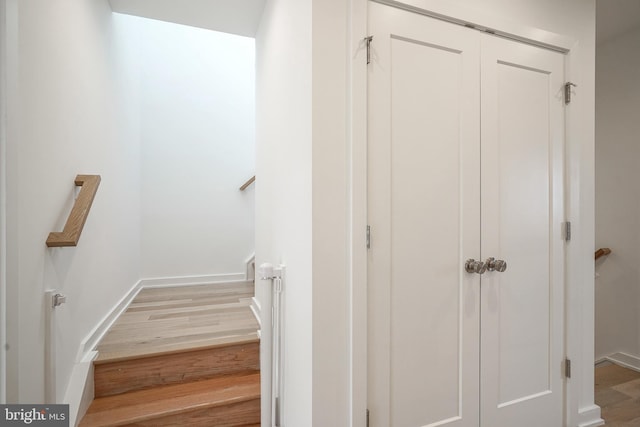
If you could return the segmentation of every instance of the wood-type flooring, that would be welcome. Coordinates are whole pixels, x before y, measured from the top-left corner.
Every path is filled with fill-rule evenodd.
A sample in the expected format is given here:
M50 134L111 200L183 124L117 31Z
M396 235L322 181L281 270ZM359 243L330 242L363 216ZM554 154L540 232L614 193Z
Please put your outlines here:
M624 368L614 364L604 363L598 365L595 370L595 403L601 407L602 411L602 417L605 421L607 427L640 427L640 373L630 369Z
M236 343L258 341L257 331L258 325L249 306L253 295L254 282L233 282L224 284L183 286L166 288L146 288L140 291L128 308L118 319L97 347L99 355L95 363L102 363L106 361L125 360L151 354L156 355L180 352L187 349L207 348Z
M140 291L97 346L98 356L94 363L94 398L79 427L159 427L164 426L219 427L258 426L260 421L260 384L258 324L250 308L250 302L254 292L254 282L233 282L189 286L146 288Z

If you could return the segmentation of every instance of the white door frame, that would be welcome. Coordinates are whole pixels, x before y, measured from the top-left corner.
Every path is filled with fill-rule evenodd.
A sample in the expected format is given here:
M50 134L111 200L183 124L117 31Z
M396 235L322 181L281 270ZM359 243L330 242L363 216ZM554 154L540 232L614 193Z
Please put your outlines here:
M18 341L19 337L18 312L18 284L16 279L18 258L16 221L17 207L16 193L11 189L12 178L10 174L17 170L17 125L15 121L19 101L17 89L18 79L18 16L19 0L0 0L0 403L9 402L16 403L19 395L18 367L19 359ZM7 156L11 157L11 161L7 161ZM7 300L14 303L8 305Z
M7 241L6 236L6 140L7 133L6 126L6 75L7 53L6 49L7 37L7 27L6 23L7 15L7 5L6 0L0 0L0 404L5 404L7 396L6 389L7 385L6 374L6 346L5 346L7 334L6 297L7 274L6 273L6 245Z
M601 425L600 408L594 404L593 395L594 284L593 275L593 194L593 184L588 182L593 175L593 155L588 148L593 146L593 133L583 129L591 122L589 105L574 104L565 108L566 138L566 218L572 222L573 238L566 251L565 328L565 353L572 360L573 376L565 385L565 426L587 427ZM368 36L367 21L368 0L350 0L350 55L352 59L350 72L351 174L351 278L351 391L350 395L351 425L355 427L365 425L367 400L367 253L364 245L367 221L367 89L366 44L363 39ZM515 39L549 47L565 52L565 77L583 88L587 92L583 98L587 103L591 99L588 93L592 76L582 74L580 65L584 55L588 54L588 46L583 46L574 38L544 31L521 24L503 21L482 11L449 2L426 0L420 2L424 9L391 0L372 0L382 3L411 10L454 22L476 23L479 29L495 29Z

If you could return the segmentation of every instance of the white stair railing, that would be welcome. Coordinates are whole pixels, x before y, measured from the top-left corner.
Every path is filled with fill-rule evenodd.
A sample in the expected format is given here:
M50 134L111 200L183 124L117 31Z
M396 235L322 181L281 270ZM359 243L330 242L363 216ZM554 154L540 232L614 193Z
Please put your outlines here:
M272 302L272 319L271 354L272 358L271 375L271 427L281 427L281 416L283 409L284 381L283 383L284 373L283 353L284 341L282 334L284 321L283 314L283 302L282 293L284 285L284 265L274 268L271 264L265 263L260 266L259 271L261 280L271 280Z

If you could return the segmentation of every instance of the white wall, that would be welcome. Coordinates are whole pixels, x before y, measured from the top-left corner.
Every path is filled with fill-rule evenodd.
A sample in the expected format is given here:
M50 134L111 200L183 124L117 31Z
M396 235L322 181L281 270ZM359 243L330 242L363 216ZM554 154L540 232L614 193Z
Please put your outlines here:
M640 112L640 87L637 82L640 71L640 56L637 51L640 44L640 28L610 40L597 47L596 85L596 247L611 247L613 254L596 261L596 272L600 275L596 280L596 359L618 352L623 352L640 359L640 195L639 191L640 173L638 166L640 155L638 110Z
M348 101L350 93L348 68L350 56L347 52L349 3L341 0L313 1L313 25L312 46L313 52L312 81L312 182L313 326L313 414L312 421L314 426L337 426L348 425L350 417L350 304L351 300L349 284L350 246L350 188L349 107Z
M0 230L6 230L6 140L7 132L6 125L7 111L6 107L7 89L6 85L7 71L7 61L8 55L7 48L8 44L7 35L7 7L6 0L0 0ZM7 330L6 301L7 291L6 287L7 283L6 260L6 233L2 232L0 235L0 380L0 404L6 403L6 388L7 384L6 379L6 355L7 353L5 345L7 337Z
M107 0L87 2L64 0L52 3L27 0L8 0L2 51L7 123L3 133L3 178L6 182L6 252L1 255L7 267L2 280L7 283L7 401L12 402L43 402L45 398L45 290L56 289L67 296L67 303L56 310L56 396L63 397L81 342L141 277L244 273L244 261L253 251L253 187L241 194L237 188L254 173L253 166L253 40L197 30L149 21L141 27L138 18L112 13ZM49 231L61 231L73 203L75 175L81 173L102 175L102 181L77 248L47 248L44 244Z
M7 195L8 357L8 401L13 402L44 402L44 336L45 290L55 288L67 295L67 303L57 310L58 358L58 396L63 394L80 342L108 311L138 281L140 258L140 169L138 76L131 72L137 59L131 49L136 43L135 34L123 33L120 20L112 16L108 1L79 2L74 0L47 2L31 0L9 0L14 11L8 36L11 46L8 61L7 85L11 90L7 97L8 119L7 156ZM102 181L77 248L46 248L47 233L61 230L73 202L74 180L77 173L101 174Z
M256 222L257 262L287 262L286 360L285 425L364 425L366 381L362 356L366 333L366 282L362 279L364 242L363 233L366 222L364 211L363 157L366 149L362 102L362 85L366 78L362 40L366 35L366 0L306 1L268 0L257 38L257 168L261 181L257 187L258 216ZM569 386L567 405L569 425L598 423L599 411L593 404L593 276L589 273L593 266L593 153L595 9L594 1L516 0L413 0L406 3L503 29L524 28L524 37L556 36L539 32L536 27L576 41L567 60L571 78L581 88L567 112L571 186L568 210L575 232L568 256L570 260L567 323L570 331L566 351L572 358L576 373ZM265 319L269 300L265 287L258 289Z
M312 106L311 45L311 0L271 0L266 3L263 17L256 38L256 168L258 178L256 184L256 263L285 263L287 267L284 291L285 309L284 318L285 361L284 376L285 387L283 426L310 426L312 418L312 276ZM256 296L261 305L262 325L261 364L263 372L270 372L270 359L268 345L270 338L270 298L268 282L256 281ZM262 387L263 422L270 420L270 388Z
M141 30L141 60L142 216L142 278L148 278L241 273L245 271L244 261L254 253L254 185L241 193L238 188L255 173L255 100L254 39L141 18L130 17Z

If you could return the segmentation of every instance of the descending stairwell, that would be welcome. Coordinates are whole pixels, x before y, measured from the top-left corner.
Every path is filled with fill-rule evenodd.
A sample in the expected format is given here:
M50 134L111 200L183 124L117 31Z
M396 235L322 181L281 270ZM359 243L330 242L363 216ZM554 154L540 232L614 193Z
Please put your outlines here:
M95 399L79 425L83 427L114 426L260 426L260 388L258 327L248 304L253 293L253 282L236 283L148 289L142 290L97 347L99 354L94 364Z

